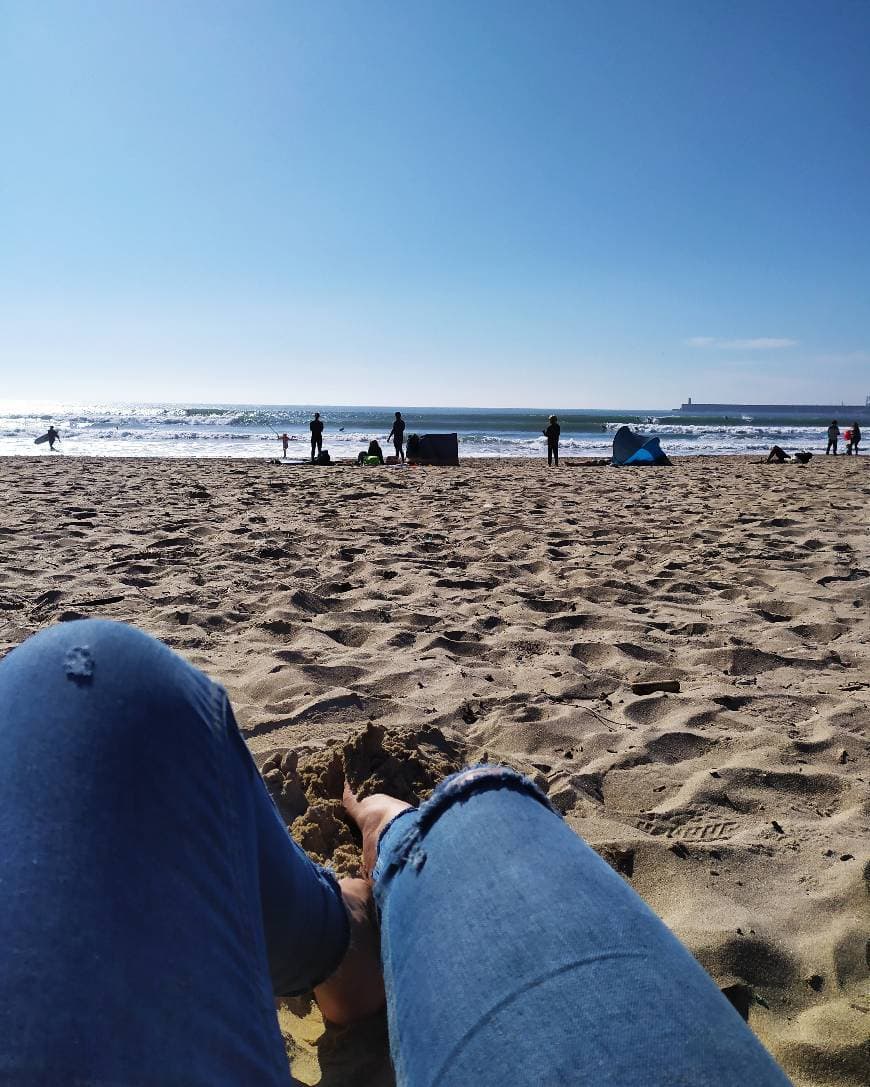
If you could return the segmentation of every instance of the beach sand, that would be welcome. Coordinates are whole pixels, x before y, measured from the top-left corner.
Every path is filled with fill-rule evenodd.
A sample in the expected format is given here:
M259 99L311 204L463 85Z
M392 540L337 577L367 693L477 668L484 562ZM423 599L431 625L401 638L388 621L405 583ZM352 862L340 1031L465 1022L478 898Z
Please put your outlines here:
M855 1085L865 1082L870 1054L868 799L870 792L870 458L815 458L808 467L763 465L750 458L685 458L668 468L634 470L574 464L550 472L541 461L479 461L452 469L307 468L248 461L99 460L46 457L0 459L0 653L59 619L98 615L133 622L166 641L226 686L251 748L280 798L297 751L309 801L337 745L369 728L367 743L413 752L419 774L408 787L423 790L457 758L504 760L532 772L575 828L617 868L748 1014L750 1025L798 1085ZM306 1083L368 1087L391 1083L383 1020L347 1031L325 1030L315 1009L301 999L280 1010L296 1074ZM355 863L355 843L323 817L320 839L302 819L293 829L346 866Z

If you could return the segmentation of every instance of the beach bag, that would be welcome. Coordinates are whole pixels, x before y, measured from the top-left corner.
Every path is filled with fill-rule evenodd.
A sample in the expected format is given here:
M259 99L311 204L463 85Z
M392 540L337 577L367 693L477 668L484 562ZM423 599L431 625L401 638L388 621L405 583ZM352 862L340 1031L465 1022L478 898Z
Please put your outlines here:
M381 462L378 457L374 456L366 456L363 461L363 464L367 466L379 466Z
M318 455L315 462L319 465L329 465L332 463L328 449L323 449Z

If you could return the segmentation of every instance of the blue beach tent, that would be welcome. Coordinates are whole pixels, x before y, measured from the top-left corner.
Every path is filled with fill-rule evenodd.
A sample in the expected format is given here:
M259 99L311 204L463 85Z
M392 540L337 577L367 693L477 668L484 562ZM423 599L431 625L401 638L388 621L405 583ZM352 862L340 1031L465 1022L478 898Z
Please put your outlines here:
M670 460L662 450L657 437L649 438L637 432L633 431L627 426L621 426L614 435L613 446L612 463L619 466L624 465L671 465Z

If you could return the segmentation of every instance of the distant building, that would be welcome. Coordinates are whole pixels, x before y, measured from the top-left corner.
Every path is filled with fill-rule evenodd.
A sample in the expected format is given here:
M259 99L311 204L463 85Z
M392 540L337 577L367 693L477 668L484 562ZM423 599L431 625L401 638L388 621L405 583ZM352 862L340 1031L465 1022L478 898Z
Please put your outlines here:
M813 417L818 416L853 420L866 418L870 409L870 395L867 395L864 405L828 404L748 404L726 403L693 403L691 396L680 407L679 411L698 415L726 415L805 416Z

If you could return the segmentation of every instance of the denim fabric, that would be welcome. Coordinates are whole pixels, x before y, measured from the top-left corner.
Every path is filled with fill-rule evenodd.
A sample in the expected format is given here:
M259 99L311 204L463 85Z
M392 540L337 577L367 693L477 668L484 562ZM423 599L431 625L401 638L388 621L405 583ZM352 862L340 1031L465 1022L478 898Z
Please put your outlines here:
M399 1087L504 1087L512 1085L623 1087L787 1087L787 1079L691 955L621 878L553 812L531 783L504 769L485 768L448 778L419 810L401 814L382 833L375 873L375 893L380 913L392 1056Z
M223 690L164 646L134 629L107 622L83 621L50 628L16 649L0 663L0 1082L25 1087L74 1083L108 1087L291 1084L272 994L305 990L333 971L349 940L347 917L334 879L310 862L286 832L239 733Z

